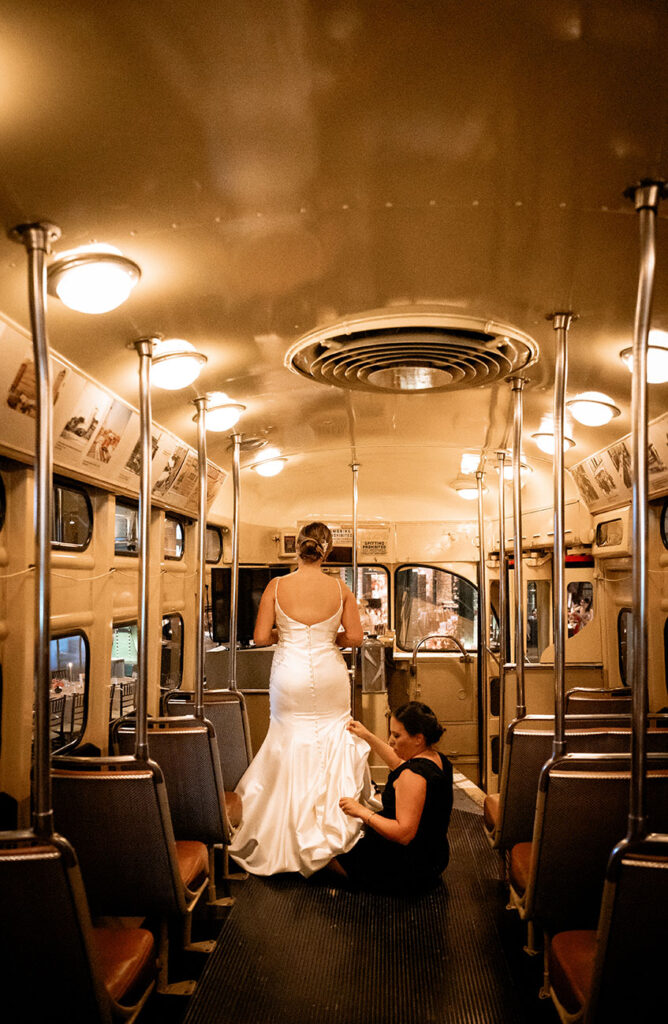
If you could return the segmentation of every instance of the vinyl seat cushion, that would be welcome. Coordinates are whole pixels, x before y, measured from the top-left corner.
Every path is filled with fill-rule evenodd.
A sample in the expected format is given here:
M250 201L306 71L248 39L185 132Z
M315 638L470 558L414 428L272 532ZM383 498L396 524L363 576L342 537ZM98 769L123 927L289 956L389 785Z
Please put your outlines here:
M208 876L209 861L207 848L205 844L197 841L180 840L175 843L178 866L183 884L190 889L195 889L205 881Z
M146 989L157 972L155 941L150 931L138 928L94 928L93 937L101 973L101 978L109 995L115 1002L130 1005L137 1000Z
M525 892L528 884L532 849L532 842L517 843L513 846L510 854L509 875L511 885L516 892L521 895Z
M497 826L499 815L500 793L486 795L483 806L483 816L486 829L490 832L494 832Z
M550 983L556 997L563 1007L571 1014L579 1012L585 1004L591 990L596 947L596 932L592 930L574 930L556 934L550 943L549 962Z
M232 791L225 791L224 797L226 810L228 819L232 827L236 828L240 825L242 818L242 801L239 795Z

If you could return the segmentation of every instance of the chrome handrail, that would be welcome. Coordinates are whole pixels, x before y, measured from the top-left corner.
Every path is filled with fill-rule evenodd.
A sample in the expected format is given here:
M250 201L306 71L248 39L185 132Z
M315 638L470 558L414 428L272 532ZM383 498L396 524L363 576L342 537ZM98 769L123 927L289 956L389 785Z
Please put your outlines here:
M428 634L420 638L414 642L411 666L411 675L415 676L417 672L417 656L419 648L430 639L438 639L451 641L461 653L462 657L459 660L463 663L469 663L473 661L472 657L465 649L462 643L457 637L447 634L438 633L434 634Z

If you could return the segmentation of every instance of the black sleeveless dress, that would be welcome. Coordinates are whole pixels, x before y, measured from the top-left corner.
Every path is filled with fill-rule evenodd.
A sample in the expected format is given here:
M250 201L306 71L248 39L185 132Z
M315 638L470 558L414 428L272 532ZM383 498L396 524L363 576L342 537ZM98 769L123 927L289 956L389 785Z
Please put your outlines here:
M406 761L391 771L382 796L382 810L377 814L390 819L396 819L396 796L394 786L402 771L411 771L425 778L427 786L424 806L416 836L406 846L382 837L369 825L362 837L350 851L336 857L352 883L362 888L380 892L411 893L430 888L437 883L449 860L449 847L447 834L453 803L453 765L440 753L441 769L430 759L416 757Z

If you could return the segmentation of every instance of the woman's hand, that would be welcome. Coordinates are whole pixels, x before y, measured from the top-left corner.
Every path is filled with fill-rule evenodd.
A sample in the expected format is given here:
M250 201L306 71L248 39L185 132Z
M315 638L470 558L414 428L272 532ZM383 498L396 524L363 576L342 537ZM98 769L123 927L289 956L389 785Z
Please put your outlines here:
M368 815L368 809L366 808L356 800L350 797L344 797L339 800L339 805L346 815L358 818L365 820Z
M360 722L356 720L351 720L346 727L349 732L358 737L366 741L372 735L368 729Z

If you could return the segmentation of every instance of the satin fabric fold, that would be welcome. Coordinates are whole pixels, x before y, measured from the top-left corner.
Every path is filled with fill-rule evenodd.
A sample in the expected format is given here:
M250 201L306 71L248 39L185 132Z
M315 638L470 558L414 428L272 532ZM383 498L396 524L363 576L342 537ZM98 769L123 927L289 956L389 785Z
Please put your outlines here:
M309 627L284 614L277 599L275 616L280 639L273 659L270 680L270 726L264 742L236 789L243 802L243 819L230 847L230 854L245 870L262 876L283 872L301 872L306 877L324 866L331 858L350 849L360 836L361 822L344 814L337 805L342 795L364 800L369 797L368 744L345 730L350 718L350 685L346 664L334 641L341 621L342 604L333 616Z

